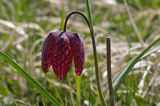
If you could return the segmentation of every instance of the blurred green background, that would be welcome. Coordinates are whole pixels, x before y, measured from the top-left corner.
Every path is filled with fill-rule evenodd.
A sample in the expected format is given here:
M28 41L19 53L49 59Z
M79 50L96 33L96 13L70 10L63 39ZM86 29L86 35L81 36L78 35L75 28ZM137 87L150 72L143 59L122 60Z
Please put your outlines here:
M69 71L66 80L59 80L51 69L47 74L44 74L41 69L41 55L42 45L45 38L50 31L62 30L65 17L70 11L77 10L87 14L85 0L0 0L0 50L1 50L10 56L21 66L28 71L31 76L38 81L65 106L74 106L78 102L80 102L82 106L99 106L100 102L97 91L93 59L92 48L88 27L83 19L77 15L72 17L67 27L68 30L79 33L84 37L85 41L86 58L84 71L81 77L76 77L74 70L74 67ZM107 82L106 63L106 50L105 37L111 37L112 43L112 73L113 79L124 65L132 58L141 51L144 50L133 28L125 7L123 0L91 0L92 14L94 22L95 35L97 48L101 82L101 86L106 102L109 98ZM160 72L160 57L160 50L146 59L138 63L133 70L124 81L115 98L116 106L143 106L160 105L160 84L159 86L160 78L159 76ZM3 61L0 61L0 106L49 106L52 104L40 95L41 94L21 76L12 70L14 69ZM144 42L145 46L150 44L160 33L160 0L128 0L128 5L133 18L140 35ZM77 94L76 92L77 84L80 84L81 92L80 101L77 101Z

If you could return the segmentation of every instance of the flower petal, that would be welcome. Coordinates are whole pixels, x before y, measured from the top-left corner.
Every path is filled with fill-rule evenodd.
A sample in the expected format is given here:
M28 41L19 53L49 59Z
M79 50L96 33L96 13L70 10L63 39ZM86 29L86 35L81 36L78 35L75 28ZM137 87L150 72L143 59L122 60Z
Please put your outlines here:
M51 64L51 55L54 54L55 40L56 40L58 36L61 32L52 32L50 33L49 33L43 44L42 53L42 61L41 65L42 63L42 68L44 72L48 72Z
M51 59L52 63L52 67L55 73L58 77L58 78L62 79L65 78L66 74L67 76L67 73L71 66L72 57L70 44L68 39L66 35L65 34L64 32L61 36L60 34L56 41L55 48L55 52L52 56L54 57L52 61Z
M77 75L81 75L81 74L83 70L85 57L84 45L83 38L77 34L72 32L66 32L66 34L69 39L72 51L73 56L74 58L75 70Z

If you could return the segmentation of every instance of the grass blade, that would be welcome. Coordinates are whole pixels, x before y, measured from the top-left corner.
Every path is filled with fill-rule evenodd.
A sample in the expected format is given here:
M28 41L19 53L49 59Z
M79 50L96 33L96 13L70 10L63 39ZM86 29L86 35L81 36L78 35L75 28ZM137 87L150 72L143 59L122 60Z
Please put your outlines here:
M138 55L131 60L129 62L120 72L115 79L113 83L114 88L112 96L110 102L110 104L112 100L117 91L120 86L122 82L126 77L128 74L132 69L137 62L141 60L147 56L160 49L160 45L156 46L157 47L152 48L155 44L160 43L160 37L158 38L153 42L145 49Z
M77 106L81 106L81 76L76 76L76 88L77 92L76 90L77 94Z
M3 96L7 96L8 95L8 91L3 82L0 80L0 94L5 95Z
M5 95L6 96L7 95L11 98L15 105L15 106L19 106L18 105L16 101L11 93L8 88L4 83L4 82L0 80L0 93Z
M42 95L46 97L46 99L52 102L53 105L54 103L54 106L60 106L60 104L56 99L56 98L51 95L47 90L45 90L43 86L35 80L23 69L16 63L7 55L0 50L0 58L1 58L7 62L9 64L20 74L28 81L39 91Z
M69 77L67 77L68 84L70 88L69 92L71 100L72 105L76 104L74 102L73 96L73 92L72 88L71 81Z

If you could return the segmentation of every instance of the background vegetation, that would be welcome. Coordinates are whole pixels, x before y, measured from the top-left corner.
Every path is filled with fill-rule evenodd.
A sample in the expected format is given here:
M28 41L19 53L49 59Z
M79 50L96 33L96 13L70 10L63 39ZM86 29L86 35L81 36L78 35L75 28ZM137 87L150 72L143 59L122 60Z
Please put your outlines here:
M78 102L84 106L94 105L96 106L100 104L97 91L95 75L91 42L87 26L80 16L75 16L69 21L68 30L74 31L79 33L84 36L85 42L86 58L84 71L81 77L76 77L73 67L69 72L65 80L59 80L55 75L51 69L47 74L44 74L41 69L41 51L43 42L45 38L50 31L61 30L63 25L64 17L70 12L74 10L82 11L87 14L86 9L85 0L78 1L74 0L8 0L0 0L0 49L11 57L31 75L35 79L41 83L51 94L55 96L60 103L64 105L74 105ZM144 49L140 42L128 16L123 0L119 0L110 2L107 0L93 0L91 6L92 6L92 10L97 48L101 82L101 86L106 102L109 98L107 83L106 58L106 52L105 37L111 37L112 43L112 75L114 80L118 72L128 61ZM160 104L160 94L159 96L160 88L160 57L160 51L158 51L149 57L137 63L132 72L127 77L118 91L115 98L116 104L118 106L124 105L129 106L148 106ZM45 98L29 83L20 75L13 71L12 70L14 69L5 62L0 60L0 106L15 106L13 105L24 106L51 105L49 101ZM129 0L128 3L129 8L139 33L142 38L145 47L151 43L160 33L160 0ZM81 94L77 93L81 91ZM75 89L78 88L78 91Z

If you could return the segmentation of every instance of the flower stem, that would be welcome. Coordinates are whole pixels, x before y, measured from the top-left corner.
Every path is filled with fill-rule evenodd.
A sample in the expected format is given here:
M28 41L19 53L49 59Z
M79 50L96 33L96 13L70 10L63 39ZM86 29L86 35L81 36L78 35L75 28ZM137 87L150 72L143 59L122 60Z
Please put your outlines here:
M76 102L77 106L81 106L81 76L76 76L76 85L77 99L77 104Z
M72 11L74 12L69 13L66 18L65 21L64 25L63 32L66 32L67 23L70 17L75 14L79 14L80 15L85 19L90 30L91 32L89 21L85 15L81 12L77 11Z
M91 33L92 41L93 51L94 55L95 65L96 76L97 86L100 98L102 105L105 106L105 104L106 106L105 101L103 97L100 85L99 73L98 66L97 53L95 41L94 34L93 22L91 12L89 0L86 0L86 4L87 8L88 16L90 24Z
M99 73L98 68L98 64L97 53L95 40L94 36L94 32L93 27L90 23L91 23L93 22L88 20L88 19L84 14L78 11L74 11L70 13L69 13L67 17L66 18L64 26L63 32L66 32L66 28L68 20L70 17L71 16L74 14L78 14L82 16L85 20L86 21L90 31L92 42L93 50L94 60L95 66L96 78L97 86L100 98L101 102L102 105L105 106L106 106L102 93L100 85ZM90 19L91 20L93 19L91 19L91 15L89 12L90 16L89 15Z

